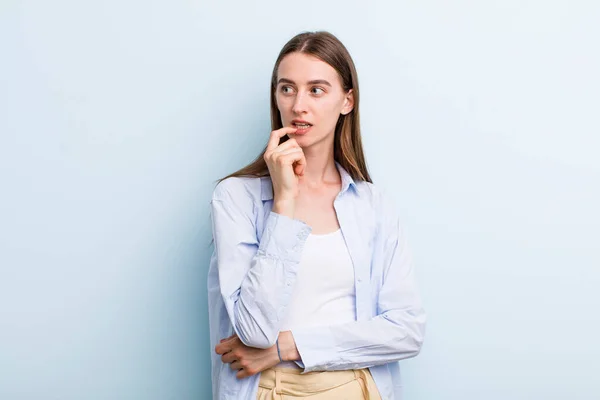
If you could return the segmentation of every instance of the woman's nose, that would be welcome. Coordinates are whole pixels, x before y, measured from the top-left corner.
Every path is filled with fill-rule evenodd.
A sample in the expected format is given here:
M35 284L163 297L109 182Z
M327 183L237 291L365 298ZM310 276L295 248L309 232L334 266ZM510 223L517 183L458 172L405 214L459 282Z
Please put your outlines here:
M306 102L304 96L305 95L301 93L297 93L299 94L295 97L295 99L292 110L294 113L298 114L303 112L306 111Z

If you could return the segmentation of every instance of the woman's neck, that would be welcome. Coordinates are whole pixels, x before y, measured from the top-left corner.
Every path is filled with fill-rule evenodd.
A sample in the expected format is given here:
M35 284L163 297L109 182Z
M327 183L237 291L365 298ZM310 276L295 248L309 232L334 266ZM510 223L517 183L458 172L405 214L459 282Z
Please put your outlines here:
M305 153L306 161L306 166L304 171L304 175L300 178L302 184L311 188L316 188L328 185L339 183L341 179L334 160L333 153L329 154L327 153L313 154Z

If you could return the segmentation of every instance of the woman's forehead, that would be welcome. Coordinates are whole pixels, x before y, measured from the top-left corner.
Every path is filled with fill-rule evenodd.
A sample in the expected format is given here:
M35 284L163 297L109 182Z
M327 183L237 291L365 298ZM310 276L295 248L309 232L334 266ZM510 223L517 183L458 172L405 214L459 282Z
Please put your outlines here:
M339 83L339 78L336 70L331 66L325 62L314 56L301 53L291 53L284 57L280 63L278 70L278 75L277 79L284 79L299 84L306 84L311 81L324 79L334 84L335 82Z

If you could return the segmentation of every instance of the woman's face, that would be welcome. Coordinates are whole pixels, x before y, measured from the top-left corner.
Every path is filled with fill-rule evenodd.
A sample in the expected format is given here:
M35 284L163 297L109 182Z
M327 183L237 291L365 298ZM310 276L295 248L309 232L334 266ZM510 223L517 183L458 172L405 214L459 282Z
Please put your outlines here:
M277 74L276 101L280 114L283 126L299 126L299 131L288 136L297 140L298 144L303 148L328 139L333 140L334 130L340 114L347 114L352 110L353 104L352 89L347 93L343 90L340 78L336 70L328 64L313 56L296 52L284 57L280 63ZM308 123L308 127L301 124Z

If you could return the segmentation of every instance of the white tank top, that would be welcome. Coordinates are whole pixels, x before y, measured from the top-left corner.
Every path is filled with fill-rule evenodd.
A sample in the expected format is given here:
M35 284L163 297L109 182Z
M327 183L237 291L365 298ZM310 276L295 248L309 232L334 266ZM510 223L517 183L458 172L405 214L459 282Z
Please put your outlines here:
M327 326L355 321L355 292L353 264L340 229L334 232L320 235L310 234L304 245L293 290L286 314L282 322L281 331L292 330L296 328ZM294 362L282 362L279 366L298 367Z

